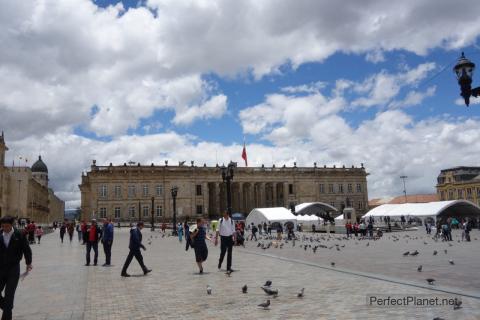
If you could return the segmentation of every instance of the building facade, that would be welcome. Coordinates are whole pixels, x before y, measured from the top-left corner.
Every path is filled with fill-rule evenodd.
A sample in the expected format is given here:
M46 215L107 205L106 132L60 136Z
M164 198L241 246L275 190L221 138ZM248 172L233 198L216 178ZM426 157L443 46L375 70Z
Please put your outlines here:
M41 157L33 164L31 168L26 166L14 167L5 167L5 154L8 149L5 143L3 131L0 140L0 216L9 215L19 218L29 219L42 224L49 224L54 221L63 221L65 203L55 195L52 189L48 188L48 169Z
M439 196L440 200L456 200L461 199L468 200L480 206L480 167L470 167L462 166L442 170L437 179L437 183L436 187L438 196Z
M226 185L222 180L220 167L195 166L192 161L190 165L168 166L142 165L97 166L94 159L89 172L82 173L81 192L81 203L82 219L109 217L117 221L133 221L139 219L150 221L152 214L157 222L170 221L173 214L173 201L170 188L179 187L176 199L177 216L180 220L186 216L193 218L197 216L210 217L219 217L227 208ZM233 212L249 213L253 208L272 207L287 207L306 202L324 202L334 206L340 210L346 207L354 207L359 214L367 213L368 199L365 167L338 168L316 167L261 167L239 167L235 169L231 187Z

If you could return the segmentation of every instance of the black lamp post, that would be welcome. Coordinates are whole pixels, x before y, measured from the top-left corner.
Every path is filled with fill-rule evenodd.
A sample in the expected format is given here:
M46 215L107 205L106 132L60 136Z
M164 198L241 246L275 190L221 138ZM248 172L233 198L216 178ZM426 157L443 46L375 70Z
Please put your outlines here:
M461 90L461 95L464 99L467 107L469 106L471 96L477 97L480 93L480 87L475 88L471 88L473 73L475 68L475 64L465 57L463 52L457 63L453 69L457 77Z
M178 187L176 186L175 186L171 188L171 193L173 201L173 227L172 234L176 236L177 235L176 220L176 199L178 191Z
M154 231L155 230L154 223L154 197L151 197L151 231Z
M232 215L232 208L231 187L231 180L233 179L234 175L234 168L236 167L236 163L235 163L231 161L228 165L228 167L223 166L222 164L221 170L222 178L223 182L226 182L227 198L227 211L229 216L231 217Z

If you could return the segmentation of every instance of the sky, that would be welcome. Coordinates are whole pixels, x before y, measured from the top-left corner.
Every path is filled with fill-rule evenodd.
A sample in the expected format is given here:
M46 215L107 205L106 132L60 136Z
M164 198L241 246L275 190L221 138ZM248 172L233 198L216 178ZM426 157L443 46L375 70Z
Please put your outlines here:
M50 184L69 209L80 204L78 184L94 158L99 165L120 164L131 161L143 164L186 161L212 166L233 161L243 165L241 157L244 138L250 166L297 165L359 166L363 163L368 173L369 199L399 195L403 192L402 174L407 176L407 193L433 193L440 169L464 165L480 165L480 99L473 99L468 109L461 101L453 68L462 51L474 62L479 63L480 1L420 0L390 1L252 0L238 1L216 0L154 0L132 1L102 0L23 0L0 2L0 130L4 130L8 148L7 163L30 165L40 154L49 168ZM480 85L480 79L474 77L473 84Z

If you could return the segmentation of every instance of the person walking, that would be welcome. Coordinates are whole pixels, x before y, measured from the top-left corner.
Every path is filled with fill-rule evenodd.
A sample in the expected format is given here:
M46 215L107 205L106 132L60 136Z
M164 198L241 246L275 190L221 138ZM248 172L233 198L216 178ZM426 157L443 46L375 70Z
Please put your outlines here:
M256 236L258 229L252 221L251 228L251 236L250 240L253 240L254 237L256 242L257 240L257 236Z
M178 223L177 230L179 241L180 242L182 242L183 232L183 228L181 223Z
M73 239L74 229L74 222L69 222L67 225L67 232L69 237L70 243L71 243Z
M185 234L186 242L185 250L188 251L188 250L190 246L191 241L190 236L190 227L188 223L188 217L186 217L183 226Z
M146 250L145 246L142 243L142 235L141 231L145 224L141 221L137 223L137 227L130 229L130 237L129 248L130 250L122 269L121 274L122 277L131 277L127 272L127 270L134 256L142 268L144 275L146 275L153 270L147 268L144 263L142 255L140 249Z
M44 232L41 226L38 226L35 232L36 238L37 236L38 244L40 244L41 238L43 236Z
M10 216L5 216L0 219L0 221L2 232L0 236L0 307L3 311L1 320L11 320L14 303L14 298L20 275L20 262L23 256L25 257L26 267L26 272L30 272L33 268L32 263L32 253L27 238L17 229L13 228L14 222L14 218ZM2 297L2 293L5 289L5 293Z
M91 224L87 229L86 255L86 262L85 266L89 266L90 264L90 253L93 248L94 254L94 266L96 266L98 261L98 243L102 236L102 232L101 230L97 225L96 219L92 219Z
M229 215L227 211L225 211L222 218L220 218L219 223L219 229L216 233L215 242L215 246L218 245L218 237L220 234L221 242L221 251L218 265L218 269L220 269L224 259L226 252L227 254L227 272L232 272L231 266L232 264L232 253L233 245L235 241L234 237L235 231L235 227L233 221Z
M81 242L82 240L82 238L83 234L82 236L81 224L79 223L76 224L76 229L78 237L78 241Z
M82 245L86 245L87 239L87 225L85 221L82 221L81 227L82 237L82 241L83 239Z
M205 262L208 256L208 250L205 239L211 240L207 235L205 224L203 218L197 218L197 224L196 229L192 232L190 234L191 239L194 245L195 258L199 269L199 273L203 275L203 262Z
M60 228L60 233L61 243L65 242L64 241L64 236L66 232L66 227L65 222L63 222Z
M113 242L114 236L114 226L112 222L108 219L104 219L103 223L102 240L103 247L105 255L105 262L102 266L106 267L107 266L111 266L111 250Z

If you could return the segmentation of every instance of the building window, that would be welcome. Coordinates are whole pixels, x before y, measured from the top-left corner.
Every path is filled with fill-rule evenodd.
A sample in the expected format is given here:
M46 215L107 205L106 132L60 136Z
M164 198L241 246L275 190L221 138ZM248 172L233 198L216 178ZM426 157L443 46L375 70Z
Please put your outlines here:
M161 185L157 185L156 188L156 195L158 196L162 196L163 192L163 186Z
M458 191L458 199L463 199L464 197L463 191L464 190L460 189Z
M350 193L354 192L353 191L353 187L352 184L348 184L347 188L347 192Z
M361 184L357 184L356 187L356 191L357 193L361 193L362 192L362 188Z
M343 184L339 184L338 187L339 194L340 193L344 193L344 191Z
M197 196L201 196L202 194L202 185L196 185L196 194Z
M130 218L135 218L136 215L135 210L135 206L131 206L130 208L129 206L129 214Z
M203 206L201 205L197 205L196 207L196 211L197 215L202 215L203 213Z
M162 215L162 208L163 210L162 206L158 206L157 204L156 209L156 215L157 217L161 217Z
M335 207L335 202L333 201L331 201L330 204L332 207Z
M293 194L294 193L293 190L293 184L289 184L288 188L289 190L289 194Z
M454 198L454 190L448 190L448 192L449 200L453 200Z
M146 197L149 195L149 188L147 184L144 184L143 187L143 196Z
M334 185L333 184L329 184L328 187L328 192L330 193L334 193Z
M441 201L445 200L445 192L444 191L440 191L440 200L443 200Z
M471 200L472 198L472 190L471 188L467 188L466 193L467 199Z
M116 187L115 185L115 197L117 198L121 198L121 186L117 185Z
M149 206L143 206L143 217L148 217L149 215Z
M115 207L114 211L114 215L116 219L119 219L121 216L121 208L119 207Z
M107 211L105 207L101 207L100 210L100 218L106 218L107 214Z
M480 198L480 188L477 188L477 198Z
M99 196L102 198L106 198L107 196L107 185L102 185L100 188Z
M320 190L320 193L325 193L324 186L324 184L320 184L319 186Z
M363 201L358 201L358 209L361 209L359 210L363 209Z
M129 198L133 198L136 197L136 189L134 185L130 185L129 187L128 185L128 196Z

